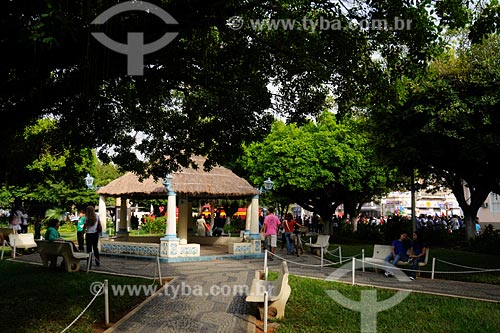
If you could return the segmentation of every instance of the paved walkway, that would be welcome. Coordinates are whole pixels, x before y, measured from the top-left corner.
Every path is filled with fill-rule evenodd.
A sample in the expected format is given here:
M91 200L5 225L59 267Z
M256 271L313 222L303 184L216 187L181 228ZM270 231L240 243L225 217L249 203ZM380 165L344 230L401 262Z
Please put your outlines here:
M169 284L110 328L105 332L187 332L191 333L204 332L256 332L256 321L245 301L245 295L237 292L243 287L250 286L255 270L263 270L263 259L244 259L242 260L224 260L177 263L160 263L162 278L172 278ZM400 281L396 278L386 278L382 273L356 271L355 282L359 285L365 285L416 292L422 292L500 302L500 285L493 285L424 278L419 278L414 281ZM278 257L285 252L278 251L274 261L269 261L269 269L277 271L282 259L286 260L291 274L322 279L330 278L336 274L336 279L348 283L353 282L349 263L337 270L329 267L320 267L319 257L304 253L301 257L288 256ZM151 260L110 256L102 256L102 263L100 267L93 267L92 270L98 272L141 276L150 278L158 277L158 264L156 260ZM37 253L17 258L22 261L41 262Z

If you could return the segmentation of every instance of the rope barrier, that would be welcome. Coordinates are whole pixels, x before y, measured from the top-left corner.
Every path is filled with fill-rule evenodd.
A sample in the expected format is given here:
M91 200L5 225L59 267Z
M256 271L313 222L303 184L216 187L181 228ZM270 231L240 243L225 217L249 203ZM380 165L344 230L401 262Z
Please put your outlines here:
M90 306L101 293L103 290L105 285L103 284L98 292L96 292L93 298L80 314L63 330L60 332L63 333L69 329L87 310Z
M339 263L329 262L331 263L327 265L323 264L324 265L318 264L309 264L301 263L294 261L289 260L276 254L272 254L270 251L266 250L265 250L267 254L273 257L273 258L275 257L284 261L301 266L312 267L322 267L334 265L338 264Z
M436 260L450 265L459 267L473 270L484 271L490 271L490 269L486 269L474 267L472 267L456 264L447 261L441 260L436 258ZM495 269L499 271L500 271L500 269Z

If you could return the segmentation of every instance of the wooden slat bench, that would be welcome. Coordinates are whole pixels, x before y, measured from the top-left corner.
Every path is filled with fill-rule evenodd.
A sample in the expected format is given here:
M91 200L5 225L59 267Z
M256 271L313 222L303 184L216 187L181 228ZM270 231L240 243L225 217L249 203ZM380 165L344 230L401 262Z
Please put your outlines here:
M264 292L268 291L268 317L278 318L283 318L285 314L285 307L288 299L291 293L291 288L288 283L288 279L289 273L287 263L283 260L277 279L273 281L263 280L263 274L260 270L255 272L255 278L253 279L250 291L246 298L246 302L254 304L258 307L261 320L264 320Z
M75 272L80 270L80 260L88 260L90 254L83 252L77 252L73 251L73 247L71 243L62 241L58 241L36 240L37 248L37 252L39 252L40 256L45 267L49 267L49 262L51 267L55 268L57 263L57 259L60 255L63 259L65 266L67 272Z

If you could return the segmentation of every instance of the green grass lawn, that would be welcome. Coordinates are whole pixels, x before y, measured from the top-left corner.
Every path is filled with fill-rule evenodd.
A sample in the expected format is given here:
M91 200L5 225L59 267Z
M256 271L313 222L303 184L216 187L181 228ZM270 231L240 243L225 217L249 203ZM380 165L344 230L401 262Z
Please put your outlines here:
M412 293L400 303L389 309L378 313L376 317L376 331L400 333L405 332L420 332L424 333L433 332L500 332L500 303L484 302L472 300ZM276 332L280 333L313 332L317 333L324 332L360 332L361 317L359 312L347 309L328 296L325 290L336 290L349 299L359 301L361 297L361 290L376 290L378 302L387 299L395 294L395 291L365 287L353 286L337 282L290 276L288 280L293 291L286 306L285 320L281 320Z
M0 262L0 287L2 291L0 297L0 332L11 333L60 332L68 326L84 309L94 297L90 290L92 283L97 281L102 283L106 278L110 285L149 285L154 281L150 279L134 278L81 272L75 273L67 273L61 270L49 270L41 266L4 260ZM105 322L104 313L104 297L99 295L89 308L83 315L67 332L77 332L86 333L102 331ZM146 296L113 296L110 291L110 323L116 322L146 298Z

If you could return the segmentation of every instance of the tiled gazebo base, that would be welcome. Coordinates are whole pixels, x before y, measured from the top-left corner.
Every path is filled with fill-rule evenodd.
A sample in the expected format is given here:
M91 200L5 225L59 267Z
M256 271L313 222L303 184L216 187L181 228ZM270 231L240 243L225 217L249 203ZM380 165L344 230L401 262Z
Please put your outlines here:
M264 254L260 251L255 253L250 252L257 248L257 245L252 243L246 243L247 246L238 246L233 253L227 253L228 247L216 247L218 251L208 251L207 255L201 255L200 244L179 244L175 240L167 242L163 241L161 244L155 243L143 243L101 239L100 242L100 254L107 255L137 257L147 259L154 259L160 255L160 262L177 262L200 261L205 261L231 259L242 259L263 258Z

